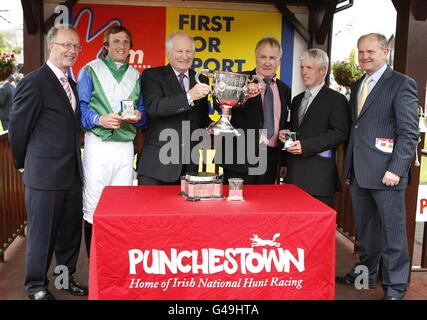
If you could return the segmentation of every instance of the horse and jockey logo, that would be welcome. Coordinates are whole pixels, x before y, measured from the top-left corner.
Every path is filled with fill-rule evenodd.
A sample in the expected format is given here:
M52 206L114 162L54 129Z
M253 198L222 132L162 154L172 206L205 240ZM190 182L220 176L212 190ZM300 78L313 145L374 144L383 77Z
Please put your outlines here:
M266 246L271 246L280 247L280 243L274 241L280 236L280 233L276 233L271 240L267 239L265 240L261 238L256 234L253 234L253 237L249 239L253 242L251 242L251 247Z

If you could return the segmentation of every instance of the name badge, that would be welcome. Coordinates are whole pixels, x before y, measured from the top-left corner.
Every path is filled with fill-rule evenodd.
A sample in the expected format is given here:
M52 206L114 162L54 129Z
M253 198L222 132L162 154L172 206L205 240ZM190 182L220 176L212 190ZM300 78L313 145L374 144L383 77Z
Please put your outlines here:
M376 138L376 140L375 144L376 148L382 151L382 152L391 153L393 152L394 142L394 140L393 139L383 138Z

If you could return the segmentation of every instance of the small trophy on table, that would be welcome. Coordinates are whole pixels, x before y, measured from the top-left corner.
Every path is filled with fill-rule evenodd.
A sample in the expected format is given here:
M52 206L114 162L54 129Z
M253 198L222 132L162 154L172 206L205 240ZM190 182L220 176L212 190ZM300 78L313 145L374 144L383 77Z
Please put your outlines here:
M229 189L229 195L227 198L228 201L244 201L243 194L243 179L239 178L230 178L228 179Z
M132 100L122 100L121 103L121 116L125 118L126 119L132 119L136 117L134 110L134 101Z

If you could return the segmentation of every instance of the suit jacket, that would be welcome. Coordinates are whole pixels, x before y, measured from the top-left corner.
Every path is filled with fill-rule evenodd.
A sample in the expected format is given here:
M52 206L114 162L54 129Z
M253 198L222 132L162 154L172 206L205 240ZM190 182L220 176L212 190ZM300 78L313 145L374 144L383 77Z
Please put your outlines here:
M68 190L73 184L76 177L76 169L80 177L81 184L82 168L80 148L80 115L79 100L75 82L69 78L69 82L77 101L76 109L74 113L64 89L54 73L45 63L42 67L30 73L18 83L10 115L10 122L9 135L16 169L25 167L24 176L25 185L35 189L46 190Z
M349 178L353 168L358 184L364 188L382 190L391 190L381 182L385 173L389 171L401 177L398 185L391 188L399 190L405 188L408 182L408 174L415 151L419 135L418 124L418 102L416 81L388 67L369 94L359 116L356 115L357 101L357 94L363 79L359 80L352 88L350 102L352 122L351 133L345 158L343 178ZM378 148L378 138L393 139L394 147L388 152L383 151Z
M205 128L209 123L209 110L207 97L194 101L195 106L189 106L186 94L182 89L172 67L169 65L147 69L142 73L141 82L144 105L148 114L147 126L142 154L138 167L138 173L159 180L167 182L173 182L178 180L181 173L183 162L183 149L190 150L197 142L192 142L188 147L188 141L183 141L183 121L190 121L189 135L196 129ZM178 145L174 144L173 147L180 146L178 163L164 164L159 160L160 149L168 143L171 147L171 142L167 141L160 141L160 135L163 129L170 129L177 133L179 138ZM194 71L190 69L189 71L190 89L196 84ZM188 171L198 171L198 164L191 163L188 167ZM208 84L208 79L201 75L200 81ZM186 151L185 157L189 157ZM184 137L186 140L190 137Z
M235 129L243 129L246 138L248 129L256 129L255 142L255 154L258 155L259 145L259 130L264 129L263 107L261 93L255 97L247 100L243 106L232 110L231 123ZM233 138L233 160L231 164L225 164L226 157L225 153L230 151L225 149L225 145L223 143L223 155L221 160L217 158L215 159L215 163L221 165L224 169L248 174L248 169L251 165L245 155L245 163L243 164L238 163L237 155L238 151L237 144L237 138ZM281 104L281 113L279 130L283 129L288 115L288 110L291 100L291 91L289 87L277 78L276 85L277 83ZM278 167L276 168L277 174L279 171L279 165L281 162L281 153L278 151ZM253 75L257 73L255 69L251 71L243 73ZM277 145L281 148L282 146L279 140ZM248 141L245 138L246 150Z
M9 120L9 114L13 99L15 89L13 86L10 82L6 82L1 86L0 87L0 121L3 120Z
M287 171L286 182L295 184L310 194L318 196L333 196L336 191L340 189L340 183L336 164L334 156L328 158L320 156L319 153L327 150L331 150L335 151L336 147L343 143L347 140L349 131L350 121L349 109L347 99L341 94L324 85L310 104L300 125L298 123L298 110L304 96L304 92L295 97L292 102L291 109L291 124L290 129L297 133L297 140L300 140L303 153L302 155L293 155L287 152Z

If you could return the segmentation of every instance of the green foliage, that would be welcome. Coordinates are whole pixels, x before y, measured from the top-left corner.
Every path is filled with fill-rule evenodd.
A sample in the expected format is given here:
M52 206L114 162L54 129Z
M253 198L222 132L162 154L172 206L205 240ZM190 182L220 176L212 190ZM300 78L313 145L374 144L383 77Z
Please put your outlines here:
M13 52L18 55L22 52L23 48L18 46L18 47L13 48Z
M356 81L362 77L364 73L362 69L356 64L356 54L355 49L352 49L348 59L344 61L340 61L333 63L332 67L332 71L335 81L340 85L347 87L351 87Z
M0 51L0 81L3 81L7 79L13 72L15 68L16 61L14 53L11 51L6 51L4 52Z
M9 30L3 30L1 31L0 32L0 51L6 51L10 50L14 52L16 54L20 54L22 51L22 45L16 45L15 37L16 33L15 31Z

